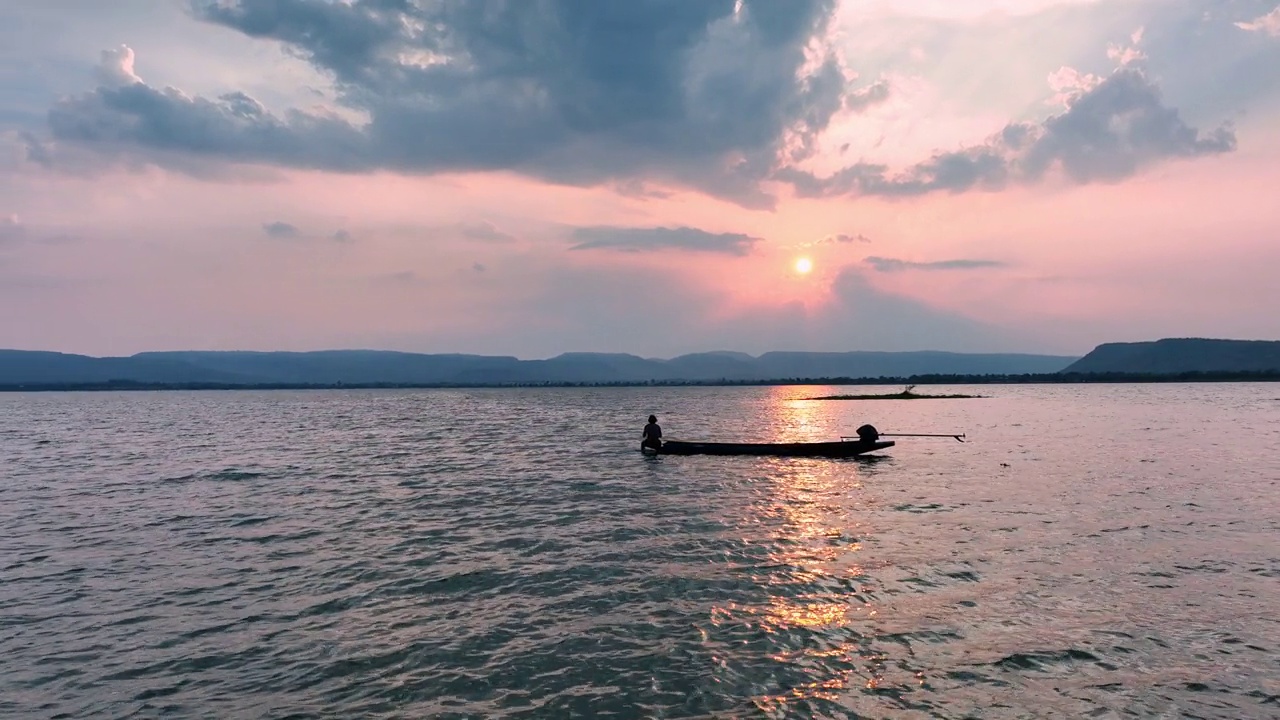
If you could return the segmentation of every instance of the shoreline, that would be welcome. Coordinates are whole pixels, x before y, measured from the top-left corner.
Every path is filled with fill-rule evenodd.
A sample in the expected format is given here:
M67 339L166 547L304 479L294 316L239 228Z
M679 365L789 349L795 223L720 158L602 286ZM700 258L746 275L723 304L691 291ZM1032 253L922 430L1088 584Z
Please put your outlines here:
M1141 384L1204 382L1280 382L1280 371L1263 372L1194 372L1169 374L1119 373L1064 373L1029 375L941 375L865 378L781 378L765 380L713 380L587 381L552 381L395 383L373 382L347 383L267 383L145 382L125 380L80 383L58 382L0 384L0 393L148 391L342 390L365 389L491 389L516 388L688 387L789 386L818 385L833 386L926 385Z

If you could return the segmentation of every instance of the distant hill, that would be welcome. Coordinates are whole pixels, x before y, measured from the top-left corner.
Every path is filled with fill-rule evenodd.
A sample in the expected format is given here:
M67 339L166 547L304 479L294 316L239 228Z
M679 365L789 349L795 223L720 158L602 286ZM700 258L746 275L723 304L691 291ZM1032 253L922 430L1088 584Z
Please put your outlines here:
M1067 368L1065 372L1092 373L1121 373L1172 374L1196 372L1255 372L1280 371L1280 342L1182 338L1143 342L1102 344Z
M139 382L180 383L197 382L251 382L253 376L232 371L224 372L214 369L198 367L185 361L160 355L153 357L138 356L100 358L52 352L40 352L0 350L0 383L48 383L69 382L90 383L123 380Z
M199 351L149 352L126 357L97 357L47 352L0 350L0 385L42 384L79 384L127 381L139 383L294 384L425 384L482 385L520 383L597 383L663 381L755 381L822 378L878 378L928 374L959 375L1056 373L1075 361L1075 357L1020 354L970 354L939 352L858 352L836 353L774 352L757 357L735 352L711 352L686 355L670 359L648 359L629 354L569 353L545 360L521 360L514 357L357 350L302 352L221 352Z

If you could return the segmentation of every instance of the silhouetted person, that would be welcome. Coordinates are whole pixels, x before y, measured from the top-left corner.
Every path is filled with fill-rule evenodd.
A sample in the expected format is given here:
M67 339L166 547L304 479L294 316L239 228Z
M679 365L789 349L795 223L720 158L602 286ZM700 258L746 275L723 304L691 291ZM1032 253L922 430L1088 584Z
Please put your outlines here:
M657 423L657 417L651 414L648 419L648 424L644 427L643 434L642 449L648 447L658 451L661 447L661 440L662 432L660 427Z

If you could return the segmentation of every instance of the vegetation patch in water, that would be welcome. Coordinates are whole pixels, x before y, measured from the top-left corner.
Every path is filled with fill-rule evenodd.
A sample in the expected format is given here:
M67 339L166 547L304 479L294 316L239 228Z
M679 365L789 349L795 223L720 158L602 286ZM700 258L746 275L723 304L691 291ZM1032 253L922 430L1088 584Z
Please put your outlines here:
M850 395L838 395L808 398L812 400L874 400L878 399L899 400L922 399L969 399L985 397L978 395L952 394L948 395L920 394L913 392L915 385L907 385L903 391L897 393Z

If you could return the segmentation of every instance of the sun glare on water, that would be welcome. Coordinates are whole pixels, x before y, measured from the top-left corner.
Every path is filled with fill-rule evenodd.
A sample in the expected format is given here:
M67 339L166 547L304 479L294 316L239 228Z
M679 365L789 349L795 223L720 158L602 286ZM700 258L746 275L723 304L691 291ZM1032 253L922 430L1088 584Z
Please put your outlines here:
M810 273L813 268L812 260L806 257L802 257L795 261L794 268L797 273L802 275Z

